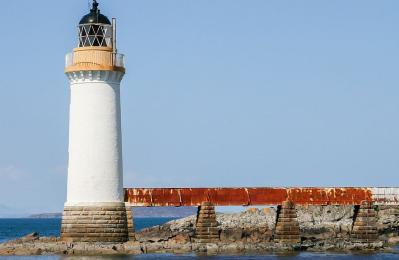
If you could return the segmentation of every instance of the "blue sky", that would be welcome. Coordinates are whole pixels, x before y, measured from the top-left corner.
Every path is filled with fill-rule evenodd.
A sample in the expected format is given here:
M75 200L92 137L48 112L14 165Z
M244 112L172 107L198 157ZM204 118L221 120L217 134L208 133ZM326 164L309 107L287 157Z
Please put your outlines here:
M330 1L200 0L196 1L174 0L116 1L102 0L99 5L103 13L118 20L118 48L126 56L127 72L122 89L122 111L125 187L272 186L395 186L399 167L399 73L399 1L344 0ZM69 85L63 72L64 55L76 46L76 26L81 16L88 12L87 0L56 1L33 1L23 0L2 2L2 47L0 87L0 206L26 212L61 211L66 197Z

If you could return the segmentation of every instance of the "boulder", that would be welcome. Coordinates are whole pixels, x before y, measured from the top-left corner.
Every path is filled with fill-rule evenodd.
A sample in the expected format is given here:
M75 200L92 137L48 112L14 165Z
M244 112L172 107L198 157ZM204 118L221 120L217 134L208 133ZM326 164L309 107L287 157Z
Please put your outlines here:
M239 241L241 240L243 236L243 232L242 228L224 228L226 229L222 229L220 235L220 240L223 242L234 242Z

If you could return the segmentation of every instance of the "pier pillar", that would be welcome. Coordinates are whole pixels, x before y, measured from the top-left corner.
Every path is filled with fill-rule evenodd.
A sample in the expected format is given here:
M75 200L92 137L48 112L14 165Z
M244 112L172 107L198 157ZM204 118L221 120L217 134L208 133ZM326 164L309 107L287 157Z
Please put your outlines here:
M201 204L198 208L196 223L195 230L195 237L197 242L204 243L208 243L217 242L219 239L219 232L218 225L216 219L215 206L208 202L206 202Z
M132 209L134 207L129 206L127 202L125 205L126 209L127 224L128 234L128 240L130 241L134 241L136 240L135 235L134 222L133 218L133 214Z
M355 206L354 222L353 224L351 237L354 242L365 243L370 243L375 242L378 238L378 234L376 216L376 212L372 204L368 202L364 202L359 206Z
M278 206L277 219L276 224L276 228L274 238L275 242L287 244L295 244L300 243L301 239L300 238L300 231L299 224L295 207L295 204L289 201L285 201L282 205Z

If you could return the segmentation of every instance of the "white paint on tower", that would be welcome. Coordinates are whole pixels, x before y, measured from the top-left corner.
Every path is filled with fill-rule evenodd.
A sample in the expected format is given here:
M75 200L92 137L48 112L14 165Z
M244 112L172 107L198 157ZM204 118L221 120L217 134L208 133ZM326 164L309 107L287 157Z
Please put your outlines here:
M120 83L123 76L123 72L113 71L85 71L81 73L68 73L71 85L70 122L69 135L69 158L67 199L66 206L86 205L94 203L115 202L123 202L122 142L121 137L120 92Z

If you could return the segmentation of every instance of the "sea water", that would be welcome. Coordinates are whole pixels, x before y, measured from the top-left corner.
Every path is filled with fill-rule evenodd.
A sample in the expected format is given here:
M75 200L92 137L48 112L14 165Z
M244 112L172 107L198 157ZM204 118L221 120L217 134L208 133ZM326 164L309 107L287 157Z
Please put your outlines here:
M240 255L218 256L198 256L194 254L179 255L163 254L154 254L131 256L106 256L102 257L98 256L92 257L66 256L54 256L4 257L0 256L0 260L12 259L13 260L34 260L38 259L51 260L90 260L94 259L125 260L132 260L141 259L145 260L152 259L170 259L174 258L181 259L193 259L235 260L233 259L256 260L264 259L269 260L279 259L286 260L311 260L315 259L330 260L337 260L341 259L348 260L380 260L384 260L399 259L399 249L398 254L392 253L364 254L342 254L320 253L311 253L305 252L292 255L277 255L273 254L257 255ZM20 237L33 232L38 232L40 236L59 236L61 223L61 219L0 219L0 242L2 242ZM172 218L134 218L135 229L138 231L144 228L162 224L174 219Z
M38 232L40 236L60 236L61 219L36 219L28 218L26 219L0 219L0 243L5 241L14 239L34 232ZM163 224L174 219L175 218L134 218L134 225L137 232L144 228Z

